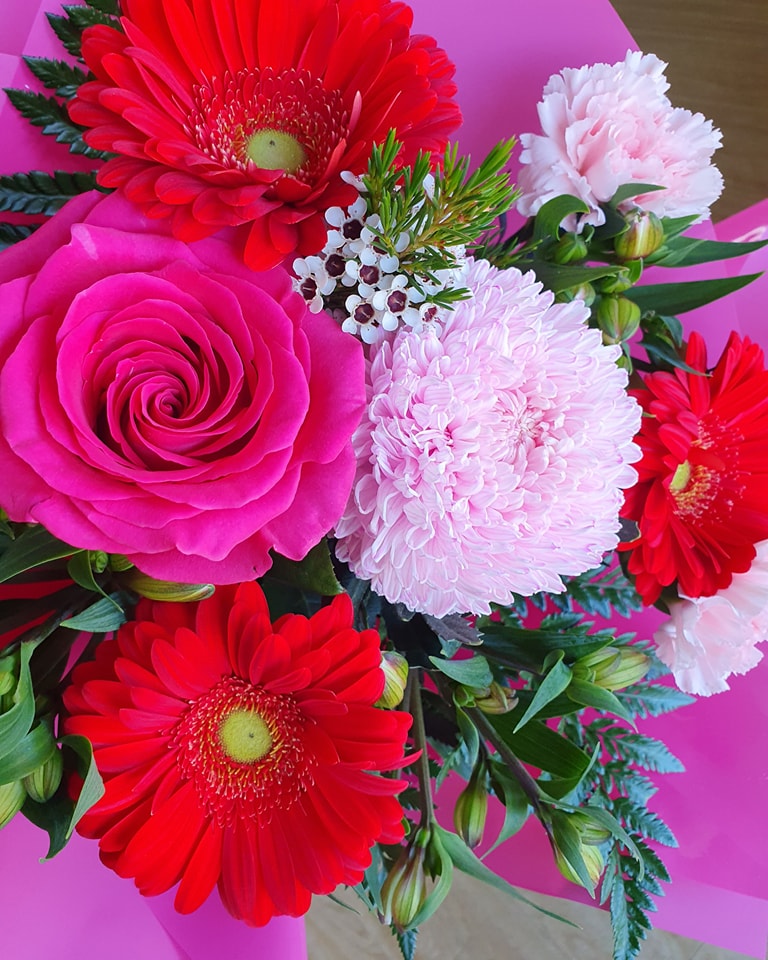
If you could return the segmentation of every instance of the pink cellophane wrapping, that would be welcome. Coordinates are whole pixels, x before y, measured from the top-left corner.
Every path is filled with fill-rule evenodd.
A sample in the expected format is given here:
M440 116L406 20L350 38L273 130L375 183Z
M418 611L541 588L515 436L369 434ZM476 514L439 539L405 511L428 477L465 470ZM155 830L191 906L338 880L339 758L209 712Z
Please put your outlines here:
M666 742L686 766L686 773L659 777L659 792L650 803L676 833L681 847L664 853L673 878L654 921L659 927L757 958L764 958L768 923L768 879L765 815L768 805L766 730L768 723L768 661L763 661L752 673L731 679L731 692L706 699L666 717L643 722L639 729ZM99 864L96 843L77 838L52 862L37 864L46 849L46 837L20 818L0 834L0 893L6 917L15 917L3 933L3 956L11 960L104 960L136 960L207 960L211 957L305 959L303 922L280 918L261 930L252 930L228 918L215 895L191 918L175 915L170 895L143 901L129 881L123 881ZM606 0L545 0L511 9L508 0L480 0L472 5L430 0L413 0L415 31L434 35L456 63L459 100L466 120L457 138L461 149L479 159L500 137L537 130L536 105L548 76L564 67L620 59L636 45ZM0 86L37 87L20 60L20 54L61 57L61 50L43 15L58 8L52 0L2 0L0 7ZM543 830L531 821L520 835L489 856L488 864L516 885L572 899L587 899L556 872ZM732 328L747 334L768 350L765 322L768 276L742 291L685 317L686 326L704 332L715 359ZM0 94L0 174L33 169L88 169L90 164L28 126ZM699 226L700 235L722 239L768 239L768 205L768 200L716 226ZM768 271L768 249L745 258L683 271L684 280ZM652 610L616 626L649 637L660 617ZM446 815L458 787L449 782L440 797ZM657 270L656 282L672 281L680 272ZM491 812L501 823L501 809Z

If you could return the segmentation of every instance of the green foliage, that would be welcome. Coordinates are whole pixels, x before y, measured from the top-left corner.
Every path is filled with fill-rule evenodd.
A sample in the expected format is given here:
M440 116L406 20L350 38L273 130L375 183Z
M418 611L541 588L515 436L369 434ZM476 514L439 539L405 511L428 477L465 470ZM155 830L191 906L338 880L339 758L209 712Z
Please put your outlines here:
M333 596L345 592L335 575L330 555L328 541L324 538L300 561L293 561L278 554L273 554L273 564L266 576L288 584L301 591L305 591L322 596Z
M0 210L31 215L53 215L73 196L97 188L95 173L55 171L52 175L39 171L0 176Z
M107 155L100 151L94 150L87 146L82 136L84 129L71 121L63 104L53 96L49 97L41 93L10 88L6 88L5 91L11 103L31 124L42 128L42 134L54 136L57 142L67 144L71 153L97 159L104 159Z
M36 228L34 225L20 225L5 223L0 223L0 252L10 246L27 238L32 235Z
M78 551L54 537L43 526L34 524L22 527L21 533L12 540L8 540L4 545L0 557L0 582L4 582L26 571L51 561L64 558Z
M609 560L602 565L579 576L565 579L566 589L565 594L551 595L550 599L554 606L562 610L573 611L575 604L587 614L607 619L615 612L626 618L642 608L642 603L633 585L627 578L619 565L612 565Z
M695 698L683 693L676 688L648 682L640 682L620 691L616 695L632 716L642 718L659 716L695 702Z
M120 12L118 0L85 0L85 5L63 5L64 15L48 13L47 18L54 32L68 53L72 56L81 59L81 48L82 32L87 27L100 24L109 26L115 29L121 29L117 18Z
M395 937L402 956L404 960L415 960L418 928L412 928L404 932L399 931L392 926L392 931Z
M72 98L81 84L92 77L77 66L73 66L64 61L52 59L33 57L23 57L24 61L31 71L43 84L47 88L55 91L56 95L65 99Z
M743 276L728 277L706 280L646 285L628 290L623 294L639 305L644 312L649 311L664 314L676 314L692 310L729 295L757 279L759 274Z

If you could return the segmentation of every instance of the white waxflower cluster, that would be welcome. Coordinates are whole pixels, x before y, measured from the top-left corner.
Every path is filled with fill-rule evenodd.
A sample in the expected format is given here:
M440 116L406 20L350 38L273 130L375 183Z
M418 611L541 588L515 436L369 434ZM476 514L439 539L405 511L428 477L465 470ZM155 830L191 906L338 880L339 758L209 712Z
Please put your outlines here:
M363 185L359 178L349 178L362 194L349 208L331 207L325 212L329 228L325 247L318 255L296 259L293 264L295 289L303 296L313 313L329 308L329 298L337 302L330 312L340 323L344 331L360 337L364 343L373 344L402 325L419 333L434 330L439 336L440 324L449 310L430 301L430 296L444 289L462 286L461 280L466 268L465 250L456 248L450 250L458 267L436 271L433 280L420 276L416 285L412 275L402 271L399 256L412 244L408 232L401 233L395 244L395 254L387 254L376 241L381 222L378 214L368 214ZM341 289L350 291L343 300L331 296Z

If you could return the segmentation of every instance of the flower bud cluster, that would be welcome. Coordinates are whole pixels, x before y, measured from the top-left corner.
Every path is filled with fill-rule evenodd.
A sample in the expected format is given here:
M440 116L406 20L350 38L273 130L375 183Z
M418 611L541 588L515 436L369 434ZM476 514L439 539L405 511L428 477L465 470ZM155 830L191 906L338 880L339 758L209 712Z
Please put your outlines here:
M405 230L392 240L393 253L386 252L380 240L382 221L377 213L369 213L363 187L355 177L354 182L361 194L348 208L332 207L325 212L329 228L325 247L318 255L295 259L293 265L294 287L308 303L310 311L317 313L326 308L339 322L344 331L360 337L366 343L376 343L403 325L419 333L430 331L440 332L440 321L445 318L448 308L433 301L435 296L445 289L459 288L467 264L464 248L452 248L447 251L457 266L430 272L428 277L407 265L410 257L421 252L418 248L412 252L412 237Z

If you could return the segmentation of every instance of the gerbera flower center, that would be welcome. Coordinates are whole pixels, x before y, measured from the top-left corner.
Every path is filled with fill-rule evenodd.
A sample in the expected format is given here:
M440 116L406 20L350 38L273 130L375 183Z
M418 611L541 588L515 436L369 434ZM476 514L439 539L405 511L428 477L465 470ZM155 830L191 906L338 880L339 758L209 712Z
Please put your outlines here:
M316 760L306 748L304 734L308 722L291 696L273 694L240 678L226 677L188 706L172 732L172 741L178 750L178 766L182 776L193 781L200 801L208 813L224 825L237 817L248 816L268 822L276 809L285 810L296 802L312 781L312 773Z
M195 105L190 117L188 131L201 151L224 167L238 169L251 174L258 170L279 171L312 185L326 174L333 157L345 143L349 132L349 114L338 91L325 89L319 80L306 71L249 68L210 79L194 89Z

